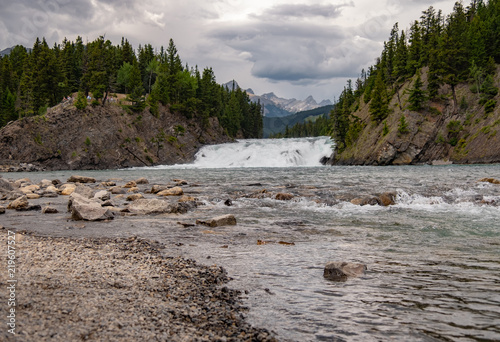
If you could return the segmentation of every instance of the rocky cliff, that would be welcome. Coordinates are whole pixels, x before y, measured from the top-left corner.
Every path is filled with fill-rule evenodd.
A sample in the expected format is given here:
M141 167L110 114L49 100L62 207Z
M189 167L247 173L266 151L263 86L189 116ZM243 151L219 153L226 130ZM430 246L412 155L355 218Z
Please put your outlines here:
M407 110L409 93L414 81L412 80L403 85L394 95L389 104L390 113L386 121L386 129L383 122L379 124L373 122L370 117L369 105L361 101L359 108L354 114L362 120L362 129L356 141L339 155L333 156L330 163L340 165L389 165L457 163L461 164L482 163L500 163L500 134L496 134L500 128L500 95L495 96L496 105L491 112L487 113L484 106L479 104L479 95L470 91L470 84L461 84L456 87L456 104L453 98L450 86L441 87L438 99L428 102L424 109L418 112ZM408 125L407 132L402 133L399 127L402 115ZM423 69L422 74L425 89L427 83L427 70ZM494 83L498 86L500 79L500 68L498 68Z
M161 107L157 118L147 110L141 113L131 113L116 105L111 104L78 110L74 106L62 104L48 110L44 116L28 117L11 123L0 130L0 165L14 165L19 162L29 163L48 170L67 169L108 169L165 164L186 163L193 160L195 154L202 145L228 142L230 140L224 133L216 118L210 118L208 126L202 129L198 121L186 119L183 115L170 112L167 107Z

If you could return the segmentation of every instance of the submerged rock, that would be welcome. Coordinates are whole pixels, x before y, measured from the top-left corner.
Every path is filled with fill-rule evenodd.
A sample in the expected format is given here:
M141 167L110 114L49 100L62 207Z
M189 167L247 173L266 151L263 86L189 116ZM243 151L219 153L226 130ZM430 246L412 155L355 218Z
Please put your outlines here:
M498 184L496 185L500 184L500 180L499 180L492 178L484 178L478 181L481 182L487 182L493 184Z
M161 191L156 195L160 196L181 196L183 195L183 191L181 187L173 187L173 188Z
M362 264L355 263L339 262L330 262L325 265L324 271L324 278L334 281L345 281L350 278L358 277L364 275L367 269L366 265Z
M1 206L0 207L0 214L4 214L6 211L5 207Z
M80 183L95 183L96 181L96 179L95 178L83 176L73 175L67 181L67 182Z
M294 196L293 194L285 193L278 193L275 198L276 200L287 201L291 200L295 197Z
M136 180L135 181L135 182L137 185L142 184L149 184L149 182L146 178L142 177Z
M73 221L74 220L99 221L112 219L114 218L111 212L106 208L101 206L101 204L94 200L85 197L77 193L73 193L70 197L68 204L68 211L71 211Z
M217 227L231 225L236 225L237 223L236 218L231 214L227 214L229 215L224 215L212 218L213 219L205 220L198 220L197 219L196 224L205 225L211 227Z

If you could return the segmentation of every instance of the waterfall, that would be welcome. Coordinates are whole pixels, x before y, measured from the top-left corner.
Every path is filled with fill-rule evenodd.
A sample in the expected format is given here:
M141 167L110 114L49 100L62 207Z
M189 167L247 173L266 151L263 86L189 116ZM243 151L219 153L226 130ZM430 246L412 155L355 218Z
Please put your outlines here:
M233 143L205 146L196 154L193 166L200 168L234 168L257 167L306 167L321 166L320 159L323 157L329 157L332 153L332 140L328 137L317 137L315 138L273 139L259 139L239 140Z

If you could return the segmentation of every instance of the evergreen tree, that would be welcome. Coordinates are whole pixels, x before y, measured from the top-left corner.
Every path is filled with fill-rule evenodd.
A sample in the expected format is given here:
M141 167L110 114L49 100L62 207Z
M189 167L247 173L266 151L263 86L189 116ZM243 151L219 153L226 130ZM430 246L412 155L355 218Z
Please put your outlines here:
M381 73L377 72L375 83L374 93L369 106L372 120L378 123L382 122L388 116L389 112L387 100L386 90L386 86Z
M424 90L422 89L423 85L420 74L420 71L417 72L417 77L414 83L413 87L410 91L409 101L410 105L409 104L409 109L413 111L418 111L422 109L424 104L426 100L426 95Z

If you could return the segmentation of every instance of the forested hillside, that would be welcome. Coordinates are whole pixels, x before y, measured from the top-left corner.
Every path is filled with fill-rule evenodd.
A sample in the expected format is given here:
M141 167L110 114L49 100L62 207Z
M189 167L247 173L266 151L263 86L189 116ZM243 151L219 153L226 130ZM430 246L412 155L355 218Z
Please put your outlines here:
M418 163L442 159L463 163L500 161L500 142L496 132L500 127L498 99L498 64L500 60L500 0L474 1L467 7L457 2L452 13L446 16L432 7L422 13L420 20L414 21L408 31L400 30L397 23L393 28L381 54L375 65L364 71L355 82L349 81L332 111L330 124L336 144L335 163L380 165Z
M157 52L149 43L134 50L126 38L122 40L120 45L114 45L102 36L90 43L84 43L80 37L74 42L66 40L50 48L44 38L36 41L31 49L20 46L15 46L9 54L0 58L0 127L11 121L26 117L44 115L49 107L57 105L64 99L72 101L77 108L82 109L88 104L95 106L105 106L110 103L119 104L119 94L128 94L126 100L120 103L128 110L140 112L146 108L153 115L159 118L159 105L168 106L170 111L180 113L188 119L194 119L204 127L208 124L210 117L216 117L229 137L259 138L262 134L262 111L259 103L251 103L247 94L239 89L228 89L216 83L212 68L206 68L201 72L182 63L174 43L171 39L167 49L161 48ZM85 100L90 94L92 101Z

